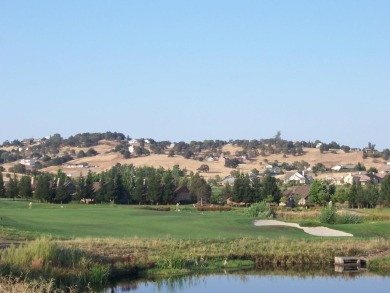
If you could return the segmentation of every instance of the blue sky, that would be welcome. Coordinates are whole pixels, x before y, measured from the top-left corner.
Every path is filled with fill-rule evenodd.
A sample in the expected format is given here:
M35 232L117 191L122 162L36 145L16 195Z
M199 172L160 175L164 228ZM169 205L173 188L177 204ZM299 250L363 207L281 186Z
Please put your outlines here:
M44 136L59 133L65 137L82 132L118 131L135 138L153 138L157 140L185 141L211 139L257 139L273 137L279 129L285 139L334 141L356 147L364 147L369 142L376 144L379 149L390 148L388 125L390 100L390 1L319 1L313 0L219 1L0 1L0 82L1 120L0 141Z

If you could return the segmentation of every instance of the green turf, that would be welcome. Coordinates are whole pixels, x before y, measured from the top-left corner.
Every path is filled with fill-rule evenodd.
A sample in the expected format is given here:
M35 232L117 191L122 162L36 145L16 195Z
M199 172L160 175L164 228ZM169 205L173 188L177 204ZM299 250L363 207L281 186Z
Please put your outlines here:
M49 234L56 237L124 237L190 239L205 239L253 237L279 238L281 237L294 239L309 238L313 237L297 229L286 227L255 227L252 223L253 219L247 217L241 212L234 211L230 212L199 212L194 209L186 208L180 212L174 211L168 212L145 210L135 206L89 205L74 204L66 205L57 205L34 203L30 209L27 202L0 200L0 224L3 229L14 229L15 231L39 234Z
M287 227L257 227L252 224L253 220L245 215L242 209L226 212L200 212L190 207L181 207L181 211L172 211L166 212L141 209L137 206L97 205L86 205L78 204L58 205L34 203L30 209L27 201L0 200L0 229L9 233L23 233L31 235L49 234L55 237L69 238L74 237L124 237L188 239L201 239L238 238L247 237L276 239L281 238L294 239L319 238L307 234L299 229ZM368 238L373 237L390 237L390 222L366 223L355 225L333 225L328 227L351 233L356 237Z

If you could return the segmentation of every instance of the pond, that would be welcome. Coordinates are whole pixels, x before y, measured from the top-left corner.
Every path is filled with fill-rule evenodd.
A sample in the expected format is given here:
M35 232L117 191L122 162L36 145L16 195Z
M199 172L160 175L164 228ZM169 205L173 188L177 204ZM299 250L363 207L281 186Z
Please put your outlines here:
M215 293L220 292L239 292L243 293L248 292L289 292L308 292L312 293L331 292L333 293L338 292L363 292L367 293L371 290L375 290L375 293L389 292L390 284L390 276L382 276L366 273L349 273L322 275L296 275L292 274L288 275L275 273L267 274L256 272L247 272L245 273L230 273L214 275L205 275L189 276L178 278L171 278L156 280L140 280L119 284L114 288L107 289L105 293L120 293L129 292L144 293L149 292L160 293L167 292L171 293L186 292L211 292Z

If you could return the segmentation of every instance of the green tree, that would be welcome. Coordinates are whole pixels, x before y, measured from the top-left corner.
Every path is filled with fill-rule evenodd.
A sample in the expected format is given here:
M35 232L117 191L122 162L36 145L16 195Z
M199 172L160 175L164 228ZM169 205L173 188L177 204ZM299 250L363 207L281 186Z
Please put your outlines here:
M379 202L382 206L387 207L389 207L390 205L390 175L386 175L381 183L381 188L379 198Z
M256 177L252 180L252 201L253 202L259 202L265 200L265 196L261 182L260 178Z
M265 175L262 181L263 190L263 194L268 196L272 196L272 198L273 202L278 203L281 197L281 192L277 184L277 183L276 179L268 174L266 175Z
M69 201L64 187L66 175L61 172L61 170L58 170L57 175L57 179L55 191L54 202L57 203L65 203Z
M227 199L232 197L232 189L230 185L231 184L225 184L221 192L220 196L225 203Z
M21 197L26 198L31 198L32 196L31 178L28 176L24 176L20 179L19 186L19 193Z
M144 181L142 177L138 176L136 179L135 183L134 194L134 200L138 203L143 204L144 202L144 197L143 199L144 191Z
M162 199L161 188L161 179L159 175L154 171L148 178L146 182L147 184L147 193L146 200L152 204L159 202L161 203Z
M86 198L85 183L85 179L81 172L77 180L76 187L76 192L74 198L74 200L80 201L81 199Z
M203 178L197 173L192 176L190 186L190 193L194 201L199 202L204 204L205 203L209 202L211 194L211 188Z
M86 197L90 198L94 198L95 192L93 185L94 183L93 173L89 170L87 175L85 179L85 191Z
M44 174L37 177L37 182L36 189L34 195L34 197L38 200L42 202L47 201L47 202L51 200L50 182L50 178L48 174Z
M0 172L0 197L4 197L6 196L6 192L5 190L3 176L2 172Z
M349 205L351 208L355 208L357 206L359 199L359 197L362 193L362 187L360 182L353 182L353 183L349 192L348 199Z
M163 192L163 202L161 203L167 204L172 203L174 198L174 192L176 187L175 180L175 179L171 170L169 170L163 174L163 183L164 187Z
M126 195L126 191L123 184L122 179L122 177L120 173L116 173L113 182L113 197L116 203L124 203L127 201L128 203L128 199Z
M98 154L96 150L92 148L89 148L87 151L86 155L89 157L94 156L96 156Z
M252 202L252 191L250 179L248 174L240 173L239 173L234 183L233 187L232 198L233 196L233 201L238 202Z
M373 208L377 205L379 198L379 191L377 185L372 182L369 182L365 187L365 195L367 205L369 208Z
M19 183L17 178L15 174L14 173L14 178L10 177L8 185L7 193L7 197L15 199L19 194Z
M323 204L322 197L323 187L323 183L319 180L314 180L311 185L310 188L310 190L308 196L309 201L313 203L318 205L322 205Z

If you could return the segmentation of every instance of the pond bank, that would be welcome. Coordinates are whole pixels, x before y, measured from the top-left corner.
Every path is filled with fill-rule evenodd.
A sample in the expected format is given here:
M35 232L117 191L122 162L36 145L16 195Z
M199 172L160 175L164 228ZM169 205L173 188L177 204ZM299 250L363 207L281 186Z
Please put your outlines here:
M390 240L385 239L359 240L348 238L334 238L330 240L322 238L310 240L264 239L247 238L233 239L193 240L176 240L164 239L148 240L135 238L123 239L89 239L55 240L46 238L36 240L17 247L13 246L0 251L1 260L0 265L2 274L25 275L37 279L42 278L48 280L53 279L57 280L61 279L64 285L68 279L70 285L77 283L83 286L89 284L101 286L112 280L124 277L179 275L219 270L233 270L247 268L256 268L277 266L284 267L291 267L325 265L329 266L333 264L335 256L375 255L388 251ZM389 261L382 262L381 259L375 263L375 269L390 275Z

